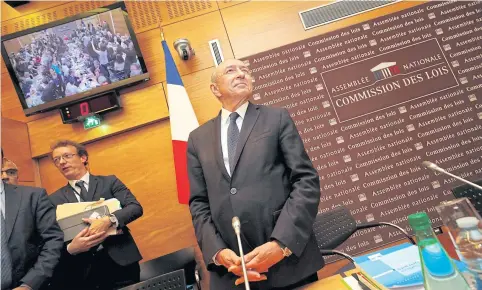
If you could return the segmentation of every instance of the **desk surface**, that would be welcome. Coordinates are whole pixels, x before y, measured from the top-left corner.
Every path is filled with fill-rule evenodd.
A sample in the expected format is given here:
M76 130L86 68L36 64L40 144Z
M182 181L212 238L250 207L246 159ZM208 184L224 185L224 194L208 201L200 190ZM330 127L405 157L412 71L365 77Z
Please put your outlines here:
M342 275L338 274L333 276L326 278L320 280L307 285L296 289L297 290L349 290L351 289L342 281L343 279ZM354 269L346 272L344 274L345 277L349 276L354 273L358 273L362 271L359 267ZM373 280L378 288L384 290L388 290L387 288ZM367 275L364 271L362 272Z
M320 289L327 290L346 290L350 289L342 282L342 276L338 274L312 283L310 284L296 289L299 290L316 290Z

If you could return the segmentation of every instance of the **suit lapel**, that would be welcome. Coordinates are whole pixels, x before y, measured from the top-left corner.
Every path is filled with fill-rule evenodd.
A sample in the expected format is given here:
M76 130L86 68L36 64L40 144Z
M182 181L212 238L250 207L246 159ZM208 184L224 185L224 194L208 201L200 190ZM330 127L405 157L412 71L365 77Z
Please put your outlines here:
M213 134L215 142L215 146L213 146L214 151L214 155L222 173L224 177L228 180L230 180L230 177L227 171L224 163L222 150L221 143L221 113L219 113L217 118L213 119L214 125L214 130Z
M90 175L89 182L89 188L87 194L87 200L85 201L94 201L94 196L96 191L97 183L97 177L93 175Z
M16 191L17 186L5 184L4 191L5 189L5 219L7 235L7 241L8 241L13 230L14 225L21 205L22 199L22 194Z
M241 130L240 135L236 149L236 153L234 161L234 167L232 171L232 177L234 174L235 169L248 138L258 118L259 114L259 106L249 103L242 126Z
M62 188L62 192L66 200L70 203L74 203L78 202L78 201L74 192L74 190L70 185L68 182L67 185Z

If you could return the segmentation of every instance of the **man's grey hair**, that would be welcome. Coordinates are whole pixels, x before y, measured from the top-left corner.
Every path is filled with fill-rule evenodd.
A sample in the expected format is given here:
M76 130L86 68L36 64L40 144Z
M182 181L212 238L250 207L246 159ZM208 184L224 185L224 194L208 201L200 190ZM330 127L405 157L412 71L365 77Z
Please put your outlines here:
M215 83L217 82L218 74L216 70L212 73L211 78L211 83Z

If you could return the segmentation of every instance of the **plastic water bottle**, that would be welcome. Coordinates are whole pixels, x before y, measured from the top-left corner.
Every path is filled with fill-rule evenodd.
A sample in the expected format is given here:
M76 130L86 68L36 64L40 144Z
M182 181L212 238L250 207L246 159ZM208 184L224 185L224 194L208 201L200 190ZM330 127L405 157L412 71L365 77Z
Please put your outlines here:
M416 235L424 279L424 285L426 290L471 290L463 277L459 272L445 250L440 243L432 229L432 226L429 218L427 214L423 212L419 212L408 216L409 223Z
M479 227L479 220L475 217L464 217L456 220L457 226L459 227L460 231L455 240L455 244L457 245L457 250L459 257L465 264L469 271L473 273L473 277L474 281L470 281L469 284L474 285L476 289L482 289L482 231Z
M481 244L482 232L481 228L482 224L482 219L468 198L461 198L443 202L435 207L448 231L448 233L453 243L460 261L460 263L457 263L460 273L462 274L472 290L482 290L482 273L481 262L482 248Z

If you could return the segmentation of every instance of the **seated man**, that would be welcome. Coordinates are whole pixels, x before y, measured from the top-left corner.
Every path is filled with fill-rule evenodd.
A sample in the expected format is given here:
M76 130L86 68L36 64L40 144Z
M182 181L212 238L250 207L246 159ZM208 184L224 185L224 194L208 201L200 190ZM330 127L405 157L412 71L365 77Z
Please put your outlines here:
M55 219L55 210L48 198L45 189L40 188L0 183L0 195L1 261L1 290L11 289L18 290L38 290L44 285L52 275L61 255L61 251L63 244L63 233ZM2 151L0 160L4 160Z
M3 158L3 161L1 171L1 177L3 182L8 184L17 185L18 183L18 168L14 162L6 158Z
M52 146L52 159L55 165L68 182L65 186L59 189L50 196L52 203L56 206L66 203L96 201L102 198L109 199L114 198L118 199L122 208L109 216L105 216L99 219L89 220L90 227L82 231L64 248L60 264L56 271L51 285L52 289L84 290L89 289L115 289L139 282L140 278L139 260L143 259L126 225L143 215L142 207L128 188L115 176L96 176L89 173L88 168L88 152L84 146L72 141L64 140L56 143ZM118 229L118 234L114 236L108 236L107 231L112 225Z

